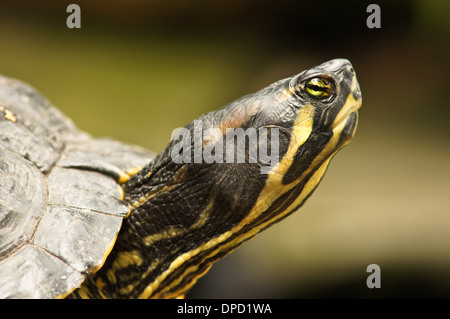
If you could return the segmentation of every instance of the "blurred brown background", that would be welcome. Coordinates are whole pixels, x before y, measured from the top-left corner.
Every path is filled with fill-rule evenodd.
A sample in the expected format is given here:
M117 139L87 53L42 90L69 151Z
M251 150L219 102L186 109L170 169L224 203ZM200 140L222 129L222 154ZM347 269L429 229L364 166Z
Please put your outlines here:
M366 22L368 1L259 1L247 0L225 1L143 1L31 1L17 0L10 3L3 1L0 6L0 73L26 81L37 88L81 128L97 136L109 136L160 151L168 140L173 128L182 126L204 113L220 107L237 98L277 80L336 57L347 57L355 67L363 94L359 126L354 140L335 157L320 187L300 211L256 237L215 265L189 294L189 298L239 298L450 297L450 152L449 145L450 3L446 1L375 1L381 6L381 29L367 29ZM381 289L371 289L366 287L366 267L373 263L381 266ZM68 29L66 8L72 2L81 6L81 29Z

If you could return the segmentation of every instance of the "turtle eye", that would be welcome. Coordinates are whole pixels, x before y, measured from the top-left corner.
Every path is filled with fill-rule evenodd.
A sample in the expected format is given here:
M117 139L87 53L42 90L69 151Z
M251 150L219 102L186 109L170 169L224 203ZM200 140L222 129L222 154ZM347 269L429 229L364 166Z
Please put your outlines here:
M332 95L334 88L333 82L330 80L324 77L315 77L306 81L303 89L307 94L311 98L319 100L320 99L324 99L329 97Z

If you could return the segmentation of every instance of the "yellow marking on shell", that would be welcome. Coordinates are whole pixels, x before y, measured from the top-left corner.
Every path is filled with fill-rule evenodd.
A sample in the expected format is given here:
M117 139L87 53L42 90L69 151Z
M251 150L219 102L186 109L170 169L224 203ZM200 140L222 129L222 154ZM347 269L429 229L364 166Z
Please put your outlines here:
M139 166L141 167L137 167L131 168L125 171L120 173L118 183L121 184L125 183L126 182L134 175L140 171L143 167L144 166Z
M14 114L8 109L3 106L0 106L0 111L4 112L5 113L4 118L6 120L8 120L12 122L16 122L17 120Z
M122 187L118 186L120 199L122 201L124 201L125 196L124 191Z
M122 184L129 180L130 176L127 174L123 172L121 172L119 176L119 178L118 183L121 184Z
M56 297L53 298L56 299L64 299L75 291L77 291L78 294L78 289L82 289L80 288L84 286L79 286L81 287L75 287L61 294L56 296ZM89 299L89 296L86 297L88 298L80 297L83 299Z
M118 184L120 200L123 202L125 199L125 194L123 188L119 185ZM128 218L130 215L131 211L130 207L128 207L128 211L124 217L124 218ZM119 182L120 184L120 180L119 178Z
M128 176L130 177L134 175L139 172L139 171L143 169L144 166L140 166L138 167L131 168L127 170L126 169L126 174L130 175Z

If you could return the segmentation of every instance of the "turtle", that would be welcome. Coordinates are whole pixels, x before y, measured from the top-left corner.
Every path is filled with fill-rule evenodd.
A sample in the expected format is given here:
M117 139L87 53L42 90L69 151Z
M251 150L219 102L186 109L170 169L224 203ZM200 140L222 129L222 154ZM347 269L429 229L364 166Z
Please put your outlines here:
M75 124L32 87L18 80L0 76L0 298L182 298L211 265L263 230L298 210L319 184L333 155L351 140L356 130L362 98L355 71L347 59L334 59L273 83L258 91L240 98L217 110L205 114L174 132L166 148L157 155L139 146L125 144L111 139L94 137L78 129Z

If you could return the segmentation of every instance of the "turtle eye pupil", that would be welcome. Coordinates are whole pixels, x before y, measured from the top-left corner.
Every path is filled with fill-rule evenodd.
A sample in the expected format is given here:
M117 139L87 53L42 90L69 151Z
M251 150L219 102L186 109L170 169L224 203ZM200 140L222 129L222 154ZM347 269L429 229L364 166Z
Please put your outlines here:
M319 77L317 77L309 80L305 83L304 90L308 95L309 96L314 99L321 99L328 98L332 93L333 87L332 83L328 79Z

